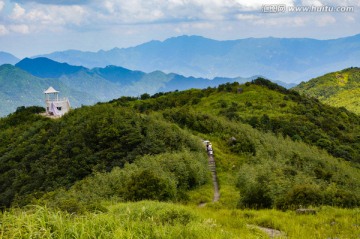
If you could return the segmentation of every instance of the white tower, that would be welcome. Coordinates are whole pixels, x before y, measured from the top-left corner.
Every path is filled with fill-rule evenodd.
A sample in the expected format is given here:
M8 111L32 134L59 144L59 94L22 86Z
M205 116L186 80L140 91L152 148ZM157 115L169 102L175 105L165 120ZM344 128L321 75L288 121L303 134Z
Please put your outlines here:
M58 96L59 91L55 90L53 87L49 87L46 91L44 91L45 96L46 112L49 116L50 115L61 117L62 116L70 110L70 103L68 99L66 98L59 99L59 94Z

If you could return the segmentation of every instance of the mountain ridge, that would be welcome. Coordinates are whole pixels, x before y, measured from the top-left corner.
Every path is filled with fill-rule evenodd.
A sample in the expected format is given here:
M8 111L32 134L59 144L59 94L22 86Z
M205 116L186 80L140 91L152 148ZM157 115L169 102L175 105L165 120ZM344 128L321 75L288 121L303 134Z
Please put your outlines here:
M6 78L8 82L12 80L15 85L10 89L10 85L5 86L6 82L4 80L0 85L0 100L3 102L11 101L11 96L19 98L11 104L3 104L0 114L2 116L14 111L18 106L42 105L42 100L39 100L43 92L34 86L40 84L45 89L51 85L61 91L64 96L69 96L74 103L72 105L76 107L82 104L86 105L98 102L110 101L121 96L139 96L144 93L153 94L160 92L183 90L191 88L200 88L213 87L223 83L236 81L243 82L252 80L253 78L244 78L240 77L232 78L227 78L219 77L211 80L204 78L186 77L173 73L166 74L160 71L156 71L148 73L130 70L123 67L113 66L108 66L104 68L96 68L90 69L80 66L75 66L64 63L60 63L44 57L32 59L26 58L19 62L14 66L8 69L9 72L5 75L1 75L5 71L1 71L0 77ZM23 87L21 92L17 92L16 82L21 85L23 81L33 81L34 87L29 84L26 91ZM8 92L6 96L2 91L6 88ZM27 99L26 94L30 94L32 100ZM71 97L72 94L70 90L74 90L74 98ZM0 65L0 69L6 67Z
M6 52L0 51L0 65L6 64L10 64L13 65L17 63L17 62L21 60L19 59L15 56L10 53Z
M87 69L85 67L79 66L74 66L70 65L67 63L60 63L44 57L40 57L35 59L25 58L14 65L30 73L35 76L43 78L58 78L63 75L66 74L73 74L79 71Z
M354 66L359 66L360 44L358 40L360 34L353 36L327 40L320 40L308 38L248 38L236 40L219 41L199 36L182 36L170 38L163 41L152 41L128 48L114 48L107 51L90 52L73 51L57 52L43 56L62 62L68 62L69 64L82 65L89 68L98 67L104 67L108 65L115 65L147 72L151 72L155 70L160 70L166 73L174 72L186 76L213 78L217 76L234 77L241 75L247 76L256 75L263 75L267 78L274 79L289 83L298 83L328 72Z

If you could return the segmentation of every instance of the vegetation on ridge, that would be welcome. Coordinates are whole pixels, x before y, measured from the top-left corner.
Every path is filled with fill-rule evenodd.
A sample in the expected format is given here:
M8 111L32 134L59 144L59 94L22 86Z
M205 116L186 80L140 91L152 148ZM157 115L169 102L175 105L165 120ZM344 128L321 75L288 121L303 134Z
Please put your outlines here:
M21 109L6 118L0 119L0 137L1 141L0 148L0 170L1 174L0 181L0 206L9 206L15 197L18 197L18 202L24 202L27 195L55 190L60 187L68 187L94 172L106 172L115 167L122 167L127 163L132 163L136 158L146 155L152 155L169 152L197 151L198 152L203 150L201 142L190 134L176 126L150 115L142 115L123 107L114 107L108 104L86 107L71 112L59 120L53 120L35 115L27 118L23 115L31 116L26 109Z
M216 88L141 95L140 99L128 97L74 110L62 118L54 120L36 115L43 109L36 107L22 108L0 121L0 198L2 207L13 206L1 213L0 236L14 235L63 238L71 237L80 238L102 237L107 238L146 237L164 238L253 238L266 237L264 233L249 224L276 229L293 238L359 237L352 232L357 230L359 218L357 209L347 210L330 208L323 205L351 208L359 207L360 198L359 143L356 138L360 133L360 117L346 110L327 106L314 99L305 97L260 78L244 85L236 83L221 85ZM221 194L220 202L212 203L212 187L207 164L207 156L200 139L208 139L213 143ZM274 208L286 210L302 207L317 207L318 215L295 216L295 211L282 212L274 210L253 211L245 208ZM196 207L205 203L205 209ZM155 200L135 203L140 200Z
M319 99L323 103L337 107L344 107L350 111L360 114L360 104L359 100L360 88L360 68L354 67L355 68L350 68L340 71L326 74L326 75L313 79L307 82L303 82L293 89L297 91L302 94Z

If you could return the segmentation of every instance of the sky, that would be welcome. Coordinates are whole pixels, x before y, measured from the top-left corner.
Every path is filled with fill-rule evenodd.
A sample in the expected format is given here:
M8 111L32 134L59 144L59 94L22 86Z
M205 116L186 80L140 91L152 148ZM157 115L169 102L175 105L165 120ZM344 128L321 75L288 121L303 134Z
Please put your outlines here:
M197 35L218 40L227 40L248 38L271 37L331 39L360 34L360 0L0 0L0 51L8 52L20 58L32 56L71 49L87 51L109 50L115 47L130 47L153 40L164 40L168 38L183 35Z

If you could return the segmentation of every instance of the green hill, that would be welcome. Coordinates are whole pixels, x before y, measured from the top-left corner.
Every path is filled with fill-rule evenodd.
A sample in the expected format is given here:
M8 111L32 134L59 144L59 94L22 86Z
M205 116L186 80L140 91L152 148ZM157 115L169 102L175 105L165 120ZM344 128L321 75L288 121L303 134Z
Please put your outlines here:
M40 235L58 237L92 238L100 235L104 238L152 237L159 238L267 238L260 230L246 226L250 224L281 230L293 238L311 238L312 233L317 233L322 238L338 236L351 238L352 225L356 224L356 210L334 209L325 205L349 208L359 207L360 195L359 147L360 117L346 110L325 105L316 100L303 96L260 78L242 86L238 83L220 85L216 88L165 93L158 93L152 96L145 94L140 98L124 97L112 101L74 110L59 120L48 119L35 114L39 109L33 107L21 109L5 118L0 119L0 202L2 207L19 206L23 209L10 209L1 214L1 235ZM220 202L212 203L212 184L202 139L209 139L213 144L220 187ZM248 209L272 208L289 210L301 207L318 207L318 216L296 216L293 212L267 211L256 211ZM153 202L130 203L142 200L152 200ZM332 219L336 221L336 229L331 227ZM203 209L196 206L205 204Z
M308 96L318 98L321 102L337 107L343 107L360 115L360 104L359 100L360 88L360 68L354 67L356 68L351 68L345 69L341 71L330 73L320 77L312 79L307 82L303 82L293 89L297 91Z

